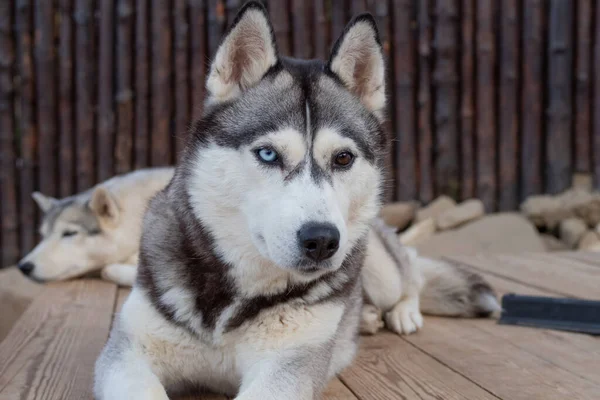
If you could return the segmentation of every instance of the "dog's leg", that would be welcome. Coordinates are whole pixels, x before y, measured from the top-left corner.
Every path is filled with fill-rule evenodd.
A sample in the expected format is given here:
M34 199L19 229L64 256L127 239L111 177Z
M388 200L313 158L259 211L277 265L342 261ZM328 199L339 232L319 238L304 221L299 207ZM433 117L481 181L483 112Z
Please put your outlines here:
M101 275L102 279L113 282L121 286L133 286L137 273L137 266L128 264L110 264L101 269Z
M97 400L169 400L166 391L156 375L154 375L146 363L142 360L131 360L125 361L124 359L115 362L102 371L102 379L96 381L95 395Z

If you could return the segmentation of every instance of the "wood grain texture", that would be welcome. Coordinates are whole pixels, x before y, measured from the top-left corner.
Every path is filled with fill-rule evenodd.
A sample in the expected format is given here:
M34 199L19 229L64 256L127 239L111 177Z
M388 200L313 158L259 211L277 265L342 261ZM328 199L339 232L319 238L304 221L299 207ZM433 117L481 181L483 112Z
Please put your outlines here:
M116 292L116 285L96 280L80 280L49 285L34 301L15 325L7 337L0 345L0 390L0 398L45 399L77 399L92 398L93 366L96 359L107 338Z
M520 66L519 53L519 10L517 0L503 0L501 4L501 11L499 57L499 76L498 143L499 158L498 201L498 209L502 211L517 209L519 202L519 180L518 173L519 169L518 146L519 112L519 72Z
M548 100L545 174L545 190L553 195L570 187L572 171L572 146L571 137L573 113L572 108L572 75L573 53L572 46L573 24L573 13L574 3L569 0L551 0L549 4L550 12L549 18L548 63Z
M545 8L543 0L531 0L523 3L523 17L522 40L523 49L522 68L521 139L521 199L525 198L530 195L540 193L543 188L542 166L543 162L542 151L543 146L544 108L543 86L545 58L544 41Z
M398 336L390 332L383 331L374 336L362 338L361 350L353 364L341 374L341 379L361 399L473 399L490 400L495 398L479 387Z
M151 35L150 26L150 0L136 0L135 9L135 87L136 95L135 106L134 167L137 169L146 167L151 164L149 158L150 138L150 120L151 116L150 101L150 56L149 43L148 39Z
M117 34L116 55L117 59L116 84L116 102L117 122L114 154L115 164L115 173L120 174L131 170L133 166L134 112L134 66L132 54L134 50L134 0L117 0Z
M20 200L19 215L19 225L21 250L22 254L29 251L35 246L36 216L36 207L31 195L36 187L36 182L35 165L36 167L37 130L35 114L35 105L36 101L34 80L32 24L32 3L27 0L19 0L16 5L16 40L18 48L17 57L17 63L20 75L19 99L17 103L20 113L19 123L20 137L19 143L20 149L20 164L18 172L19 188L18 196ZM69 189L72 190L73 178L72 176Z
M415 65L414 61L415 45L411 28L411 16L413 12L414 2L406 0L394 0L393 7L394 73L395 79L392 83L395 94L395 112L397 116L395 137L396 145L395 153L396 167L396 199L401 200L411 200L416 198L417 194L416 169L417 159L414 151L416 147L415 106Z
M584 173L591 172L592 157L591 144L591 104L593 87L592 72L592 43L593 39L592 24L594 17L591 0L580 0L576 2L577 14L575 27L576 31L575 78L574 96L575 122L574 132L575 146L574 171Z
M496 173L496 152L494 151L496 142L496 102L495 79L496 55L496 45L494 33L496 12L495 7L498 3L490 0L477 1L476 14L476 74L477 80L476 84L477 112L476 123L477 128L476 141L477 145L476 152L476 193L478 198L482 200L488 212L496 209L497 184Z
M96 143L97 159L98 164L97 169L97 180L100 182L112 177L114 169L114 157L115 115L113 107L113 74L114 62L113 58L114 34L114 0L102 0L99 4L99 51L98 58L99 62L98 73L98 77L102 84L98 86L98 106L97 129L98 134Z
M56 164L55 151L57 150L58 140L56 121L57 121L56 86L54 49L54 34L55 10L52 2L43 0L36 0L34 4L35 38L34 55L35 60L37 108L37 119L39 123L38 180L38 187L45 195L56 196L58 189L55 173L57 169Z
M460 165L461 171L461 199L468 199L475 196L475 179L476 175L475 166L475 106L474 89L475 39L474 35L475 29L475 0L463 0L462 6L461 54L461 109L460 124L461 132L460 137L461 161Z
M328 385L323 393L323 400L356 400L358 399L352 392L339 378L334 378Z
M436 193L449 195L457 199L459 194L458 119L459 110L458 99L458 47L459 39L457 22L459 15L459 0L436 0L434 10L434 33L433 44L435 51L435 58L433 74L433 89L435 93L435 101L434 120L436 135L435 158L435 177Z

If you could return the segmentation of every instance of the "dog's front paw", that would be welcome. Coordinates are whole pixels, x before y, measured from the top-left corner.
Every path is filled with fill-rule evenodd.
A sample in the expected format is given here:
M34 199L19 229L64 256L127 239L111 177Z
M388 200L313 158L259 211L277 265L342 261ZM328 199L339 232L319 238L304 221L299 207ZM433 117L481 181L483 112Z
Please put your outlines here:
M373 335L377 333L384 325L381 310L373 305L369 304L364 304L361 313L360 329L360 333L366 335Z
M423 324L423 318L419 308L419 304L418 300L406 299L397 303L392 310L386 313L385 317L387 328L398 334L403 334L408 335L422 328Z

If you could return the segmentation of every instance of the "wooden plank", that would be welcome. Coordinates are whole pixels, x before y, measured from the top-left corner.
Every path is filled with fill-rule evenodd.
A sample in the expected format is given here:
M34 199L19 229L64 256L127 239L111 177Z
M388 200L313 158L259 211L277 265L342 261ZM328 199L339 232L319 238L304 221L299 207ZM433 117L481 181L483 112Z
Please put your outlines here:
M188 37L189 27L187 19L186 0L176 0L174 3L173 13L174 35L174 51L175 99L175 117L175 122L174 147L176 154L176 161L182 153L187 135L188 127L190 123L189 112L189 90L190 84L188 70L188 54L189 44Z
M435 359L410 344L404 339L390 332L381 332L374 336L362 338L361 350L353 364L341 373L341 380L361 399L491 399L496 398Z
M346 14L348 10L346 4L346 0L331 0L331 32L332 42L338 39L341 35L347 22L348 18Z
M18 67L20 75L19 100L18 105L20 111L19 126L20 134L20 164L18 177L19 181L19 194L20 202L19 217L21 250L23 254L31 250L35 246L36 216L36 208L31 195L37 186L35 170L36 162L37 129L35 119L35 93L32 48L33 44L31 23L32 19L32 6L28 0L21 0L16 3L16 33L18 37Z
M545 175L546 191L552 194L558 193L570 187L572 172L572 143L571 139L572 125L572 59L573 11L574 3L569 0L551 0L549 4L550 9L548 53L548 97L546 153Z
M208 0L208 23L207 27L208 31L208 56L212 59L215 55L216 51L221 40L221 36L225 31L226 18L224 0Z
M437 194L446 194L458 199L459 190L458 123L458 112L459 108L458 101L458 44L459 40L457 23L459 10L458 0L436 0L435 5L434 44L435 56L433 75L433 88L435 92L435 101L434 120L436 136L435 147L435 185Z
M582 251L575 251L577 252L569 251L571 252L560 253L560 256L570 259L576 260L587 264L594 267L600 268L600 253L596 252Z
M11 265L19 259L18 234L18 219L16 173L15 167L16 157L14 109L14 89L13 85L14 79L12 73L15 61L14 46L14 38L12 34L12 6L10 2L1 2L0 7L0 218L1 234L0 267Z
M339 378L334 378L328 385L323 393L322 399L326 400L354 400L358 399L352 392Z
M600 22L600 7L596 6L595 18L594 45L594 61L593 70L595 71L593 79L593 84L594 90L593 95L595 108L600 102L600 73L597 72L600 71ZM593 118L593 125L591 149L592 154L596 155L593 159L592 171L593 173L594 187L600 191L600 157L596 156L600 153L600 113L594 111Z
M496 100L495 82L496 50L494 33L495 21L495 2L488 0L482 0L477 3L476 12L476 74L477 80L476 84L477 112L476 117L477 131L476 170L477 168L476 189L477 195L483 202L488 212L496 209L496 117Z
M242 0L226 0L225 2L226 14L226 28L230 26L233 22L235 17L242 6L245 2Z
M586 173L591 172L591 117L592 72L591 67L592 53L592 20L593 16L591 0L580 0L576 3L577 11L576 34L575 87L575 124L574 133L575 151L574 168L576 172L581 172Z
M121 174L132 169L133 134L134 114L133 76L134 72L133 68L134 54L133 41L134 17L133 0L118 0L117 7L117 46L116 51L117 61L116 84L116 97L117 121L114 156L115 154L115 173Z
M359 14L363 13L367 11L365 0L350 0L350 10L352 15L355 16Z
M99 63L98 71L99 75L98 95L97 140L97 181L103 181L113 176L114 155L115 117L113 107L113 76L114 62L113 58L114 32L114 0L102 0L99 5L99 55L98 59Z
M313 23L312 23L314 35L314 57L323 60L327 60L329 56L329 48L332 46L331 39L329 35L329 25L328 14L326 9L324 0L315 0L313 6ZM380 29L384 27L380 27Z
M96 280L78 280L48 285L42 294L36 298L0 345L0 392L0 397L5 398L83 399L92 397L93 375L93 365L107 338L116 292L116 285Z
M542 148L543 138L542 129L544 104L543 99L543 87L542 83L544 75L544 0L532 0L523 2L523 17L522 40L523 51L522 66L522 90L521 129L522 133L521 144L521 183L520 193L522 199L541 192L543 187L542 172Z
M468 257L454 256L448 258L454 261L466 264L479 270L484 271L538 288L547 290L560 295L582 298L597 299L600 292L600 268L579 263L549 252L549 254L495 255L484 255Z
M291 45L291 39L290 8L288 0L283 0L278 2L277 6L273 6L269 7L269 11L278 49L282 55L288 56L292 56Z
M74 44L74 34L72 14L73 10L73 0L60 0L59 9L60 22L58 58L59 96L58 101L59 123L60 130L59 135L58 191L59 197L65 197L75 193L74 143L74 122L74 66L73 62ZM29 191L33 191L33 187Z
M462 5L462 17L461 24L462 28L461 69L461 118L460 122L461 136L461 199L467 199L472 198L475 194L475 142L474 133L475 129L474 120L475 109L474 98L474 67L475 57L474 53L475 7L474 0L463 0Z
M162 1L154 0L152 4L151 18L152 30L152 111L151 148L151 166L163 166L171 164L171 153L170 120L172 103L170 75L171 71L171 27L169 19L170 5Z
M419 73L418 92L418 131L417 135L418 141L419 200L425 203L431 202L434 198L433 167L434 167L433 156L432 106L432 99L430 81L432 57L431 44L431 29L430 6L431 4L429 0L424 0L417 3L418 8L417 12L418 24L418 69Z
M151 114L150 103L150 87L149 83L150 77L150 68L149 47L150 27L149 0L136 0L135 11L136 18L135 25L135 94L136 98L135 105L134 167L137 169L146 167L150 165L149 158L150 135L149 130L149 126Z
M396 199L401 200L413 200L417 197L416 166L417 161L415 155L416 141L415 112L415 73L413 33L411 29L411 17L413 13L414 2L407 0L395 0L393 4L394 50L394 76L395 80L392 84L395 92L395 111L397 120L395 136L396 144Z
M76 59L75 77L76 117L76 190L80 191L90 188L94 182L94 107L93 92L95 79L93 63L95 53L94 45L93 10L93 0L76 0L75 4L74 15L76 26L76 49L75 53Z
M293 52L294 57L305 59L309 59L312 58L313 50L311 39L311 28L310 24L311 20L309 12L310 10L308 2L303 0L292 0L292 30Z
M205 5L203 0L195 0L189 2L189 8L191 32L190 42L191 44L191 105L191 115L192 119L198 118L202 113L204 98L205 70L207 62L206 48L205 15L204 11Z
M37 118L39 125L38 177L39 181L39 190L47 195L53 196L57 194L57 184L55 175L56 169L55 151L58 143L57 136L56 115L57 111L56 98L56 77L54 71L54 18L55 20L53 1L36 0L34 4L35 36L35 44L34 49L37 96Z
M516 210L519 204L518 155L518 127L519 115L518 104L520 63L519 62L519 16L517 4L517 0L503 0L501 6L499 62L499 128L498 132L499 150L499 191L498 210Z

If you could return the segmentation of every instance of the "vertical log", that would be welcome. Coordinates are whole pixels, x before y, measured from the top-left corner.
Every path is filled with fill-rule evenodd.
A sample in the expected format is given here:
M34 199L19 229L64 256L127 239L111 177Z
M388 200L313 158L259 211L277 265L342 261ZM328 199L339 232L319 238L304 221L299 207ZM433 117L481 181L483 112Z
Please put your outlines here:
M207 60L206 48L205 17L205 5L204 0L188 0L189 8L191 32L191 73L191 105L192 103L191 115L192 119L198 118L202 113L204 97L205 73L205 68Z
M595 16L594 49L594 94L594 105L593 124L592 141L591 146L593 158L592 161L592 168L594 180L594 187L598 190L600 190L600 112L596 111L600 109L600 22L600 7L597 3L596 7Z
M115 132L115 125L113 107L113 47L114 41L113 37L114 17L114 0L101 0L99 6L100 10L99 17L99 65L98 96L97 139L96 143L97 151L97 181L103 181L109 178L113 175L113 143Z
M476 86L477 106L477 195L483 202L488 212L496 209L496 128L495 114L496 110L495 97L495 86L494 75L496 59L494 28L495 15L494 2L490 0L482 0L477 3L477 22L476 65L477 82Z
M572 124L572 59L573 3L569 0L551 0L550 5L549 37L548 50L549 63L548 68L548 90L549 102L547 114L546 166L546 190L552 194L560 192L568 188L571 182L572 168L571 138Z
M175 49L175 133L175 150L178 156L182 152L189 122L189 94L188 90L189 86L188 77L188 34L189 28L187 20L186 7L185 0L175 0L174 9Z
M419 73L418 92L418 132L417 136L418 140L419 184L419 199L426 204L433 200L434 196L433 177L433 164L432 153L433 139L431 122L432 118L432 105L430 81L431 55L431 35L430 4L429 0L418 1L418 69Z
M394 87L396 95L395 108L397 120L396 135L397 146L396 151L396 181L397 199L402 200L414 199L417 193L416 180L415 133L414 115L415 111L414 97L414 50L413 35L411 29L411 17L413 13L413 2L408 0L393 0L394 50L394 64L395 76Z
M540 193L542 189L542 138L543 116L542 112L543 106L544 52L543 38L544 34L544 0L530 0L523 3L523 27L522 36L523 50L522 71L523 87L522 94L521 127L522 131L521 146L521 193L522 199L530 195Z
M171 34L169 20L169 8L167 4L159 0L154 0L152 4L152 99L151 163L152 166L161 166L170 164L171 149L170 130L171 102L170 68L171 46Z
M35 244L36 218L36 209L31 195L36 187L35 169L36 163L36 151L37 137L35 119L35 92L32 49L32 9L30 0L19 0L16 5L16 26L18 38L18 67L20 75L20 85L19 94L20 100L18 106L20 113L19 123L20 137L19 146L21 150L20 155L19 176L19 190L20 212L19 216L21 253L24 254L33 248Z
M503 0L502 4L500 25L501 35L499 69L500 73L499 92L500 90L499 126L499 210L515 210L519 204L518 189L518 112L519 58L519 33L517 0Z
M291 46L290 11L289 0L279 0L276 6L272 5L269 9L272 24L275 35L278 48L281 54L287 56L292 55Z
M222 36L225 30L226 17L224 0L208 0L208 55L211 59L214 57Z
M591 173L591 155L592 155L590 143L591 127L591 103L592 83L591 72L592 28L592 18L593 16L591 0L580 0L576 3L577 9L577 21L576 25L577 35L576 39L575 90L575 127L574 131L575 143L575 158L574 167L576 172Z
M293 53L294 57L307 59L312 57L313 50L311 43L311 32L310 19L309 17L310 13L309 2L302 0L292 0L292 15L293 49Z
M314 24L313 22L314 42L314 57L323 60L327 60L329 53L329 48L331 45L331 40L329 34L328 14L325 8L325 0L315 0L313 6L313 16Z
M342 33L344 28L347 21L346 13L347 9L346 0L331 0L331 36L333 41L337 40L337 39Z
M94 56L94 35L92 15L93 11L93 0L76 0L74 16L76 25L76 101L76 156L77 192L89 188L94 182L94 114L93 85L95 81L93 64Z
M72 0L60 0L59 11L60 18L59 49L58 65L59 71L59 125L60 129L59 136L59 158L58 171L59 181L58 194L62 197L70 195L75 192L74 183L74 134L73 91L74 87L73 82L73 34L72 7Z
M138 169L143 168L149 165L149 146L150 138L149 125L151 116L150 101L150 57L149 52L150 22L150 7L149 0L136 0L135 11L135 106L134 160L134 168Z
M128 171L132 168L133 124L134 120L133 107L133 90L132 86L133 72L132 65L133 57L133 0L118 0L117 7L117 47L116 51L117 61L116 86L117 128L115 142L115 167L116 173L121 174Z
M475 196L475 159L474 116L475 112L474 99L474 46L475 40L474 36L475 24L475 0L463 0L462 7L462 43L461 66L461 119L460 123L461 129L461 199L467 199Z
M433 81L435 93L435 112L434 117L436 137L436 166L435 170L436 180L436 192L445 194L458 198L459 188L458 159L458 92L457 52L458 34L457 30L458 14L458 0L437 0L435 8L436 16L436 23L434 29L434 47L436 53L433 76Z
M54 10L53 3L49 1L37 0L34 7L35 29L35 58L37 82L37 116L39 124L39 150L38 154L39 160L39 188L45 194L53 196L57 194L57 188L55 176L56 168L55 152L57 148L56 115L56 81L54 71Z
M18 231L18 215L15 174L15 166L16 158L14 111L14 92L12 71L14 66L14 42L11 30L12 26L12 2L4 1L0 3L0 196L1 256L1 267L15 263L18 259L19 254Z

